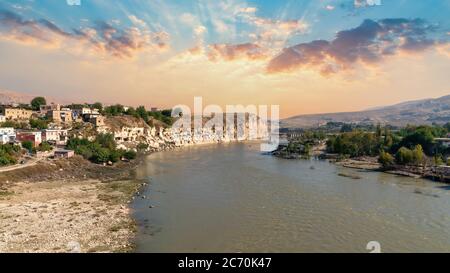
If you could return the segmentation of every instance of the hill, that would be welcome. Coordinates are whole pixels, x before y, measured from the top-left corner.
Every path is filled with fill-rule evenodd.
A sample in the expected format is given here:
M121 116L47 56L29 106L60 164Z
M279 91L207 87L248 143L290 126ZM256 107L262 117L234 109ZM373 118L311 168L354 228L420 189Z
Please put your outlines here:
M317 127L325 124L329 122L341 122L359 124L388 124L396 126L404 126L408 124L430 124L435 123L442 124L450 122L450 94L444 97L405 102L394 105L361 111L355 112L327 113L323 114L301 115L288 118L281 121L281 128L306 128Z

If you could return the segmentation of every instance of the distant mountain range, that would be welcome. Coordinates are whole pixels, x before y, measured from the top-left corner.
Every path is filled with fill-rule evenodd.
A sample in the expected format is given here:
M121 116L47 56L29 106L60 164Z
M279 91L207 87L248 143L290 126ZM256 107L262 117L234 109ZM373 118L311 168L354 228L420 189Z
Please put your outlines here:
M29 94L13 91L0 89L0 104L7 104L5 105L17 103L18 104L26 104L30 103L32 99L38 96L43 96L41 95L37 95ZM48 103L59 103L63 104L68 102L59 99L46 96L44 96L46 99Z
M353 112L332 113L305 115L301 115L288 118L281 121L280 128L309 128L324 125L329 122L339 122L361 124L388 124L396 126L404 126L408 124L429 124L436 123L441 124L450 122L450 95L438 98L410 101L390 106L376 108L363 111Z

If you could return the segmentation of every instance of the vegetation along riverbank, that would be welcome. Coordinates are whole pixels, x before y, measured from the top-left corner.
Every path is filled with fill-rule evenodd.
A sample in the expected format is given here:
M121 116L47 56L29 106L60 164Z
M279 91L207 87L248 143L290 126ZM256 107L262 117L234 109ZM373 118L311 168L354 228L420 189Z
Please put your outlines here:
M377 171L382 171L393 174L413 177L430 179L435 181L450 182L450 138L450 122L442 126L438 125L426 126L407 126L403 128L399 128L377 126L357 127L350 124L342 124L340 132L331 132L320 128L316 130L287 132L288 143L281 145L272 154L276 156L289 159L300 158L307 158L314 156L334 162L345 167Z

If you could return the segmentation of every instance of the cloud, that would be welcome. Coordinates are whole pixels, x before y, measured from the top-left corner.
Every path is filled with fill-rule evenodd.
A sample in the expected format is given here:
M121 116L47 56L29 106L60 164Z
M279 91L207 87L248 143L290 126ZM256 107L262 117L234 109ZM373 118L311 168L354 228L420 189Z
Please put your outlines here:
M148 26L147 25L146 22L141 19L140 19L134 15L131 15L128 17L133 24L138 27L144 28Z
M128 17L135 24L140 25L141 28L134 27L124 28L119 28L107 23L103 21L99 21L90 27L79 29L74 29L69 32L65 31L55 24L45 19L33 20L29 20L23 19L19 14L4 10L0 10L0 39L5 39L28 44L40 45L51 48L66 49L81 52L85 49L98 54L108 54L115 57L122 58L129 58L142 51L151 51L153 52L168 48L169 35L164 32L151 32L143 25L146 23L133 16Z
M318 40L307 43L302 43L285 49L277 56L270 61L267 68L269 73L273 73L282 72L305 68L313 67L317 69L323 74L329 74L352 68L356 64L360 62L369 65L380 61L389 56L403 52L414 53L421 52L435 46L446 42L430 37L437 32L437 26L428 24L426 21L419 19L384 19L379 21L366 20L359 26L353 29L338 32L335 39L330 41L322 40Z
M213 61L221 60L230 61L242 59L256 60L257 59L263 59L267 57L267 54L264 48L263 48L258 45L250 43L246 43L242 44L214 44L209 46L207 55L210 60Z

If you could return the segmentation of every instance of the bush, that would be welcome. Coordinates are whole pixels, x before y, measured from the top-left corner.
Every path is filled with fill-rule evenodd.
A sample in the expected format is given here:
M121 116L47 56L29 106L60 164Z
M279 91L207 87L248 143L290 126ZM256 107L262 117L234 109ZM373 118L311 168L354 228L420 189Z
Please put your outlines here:
M148 149L149 145L145 143L142 143L142 142L137 145L137 150L140 151L144 151Z
M116 147L116 143L113 135L108 133L109 134L99 134L96 138L95 142L99 144L104 148L106 148L110 150L114 150Z
M396 154L396 161L398 164L405 165L410 164L414 161L414 157L413 153L410 149L403 147L401 147Z
M422 146L419 144L420 145L416 145L413 151L413 163L417 164L418 165L423 163L424 159L424 154Z
M395 162L395 158L390 154L386 152L383 150L381 150L380 153L378 161L384 168L388 168L393 166Z
M23 141L21 144L23 148L29 150L27 151L31 152L33 148L33 143L30 141Z
M105 163L109 161L110 157L110 152L108 149L104 148L100 148L93 151L93 156L91 157L94 162L99 163Z
M121 158L124 153L122 150L113 150L110 152L109 159L110 161L114 163L118 162Z
M20 147L15 145L7 144L1 145L0 143L0 166L4 166L14 164L18 163L17 162L17 158L19 154L20 150Z
M42 119L31 119L29 122L31 127L37 129L41 130L49 128L48 127L48 122Z
M36 151L44 152L49 151L51 151L53 149L52 145L51 145L47 142L42 142L36 149Z
M130 151L126 151L123 156L127 159L130 160L132 160L136 158L137 157L137 153L134 151L132 150L128 150Z

